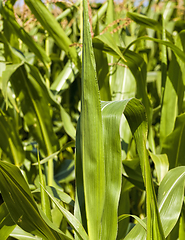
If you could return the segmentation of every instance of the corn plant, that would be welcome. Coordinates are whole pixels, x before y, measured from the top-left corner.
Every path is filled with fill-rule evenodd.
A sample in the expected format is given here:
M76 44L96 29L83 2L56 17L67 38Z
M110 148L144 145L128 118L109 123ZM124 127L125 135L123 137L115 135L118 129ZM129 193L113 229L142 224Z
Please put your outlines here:
M102 240L185 239L184 188L185 174L184 151L184 72L185 60L183 3L179 1L149 1L147 7L142 4L136 7L135 3L128 1L118 4L110 0L102 4L90 3L86 0L74 3L57 1L25 0L22 11L16 4L16 0L0 1L1 22L0 43L0 135L0 191L1 195L0 216L0 239L51 239Z

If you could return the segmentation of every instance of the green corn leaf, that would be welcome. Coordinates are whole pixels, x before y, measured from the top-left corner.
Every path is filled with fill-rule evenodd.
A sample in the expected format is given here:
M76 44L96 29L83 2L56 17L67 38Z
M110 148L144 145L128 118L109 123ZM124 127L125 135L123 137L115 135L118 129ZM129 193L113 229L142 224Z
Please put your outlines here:
M118 212L118 216L120 216L124 214L129 214L130 212L130 207L129 190L127 189L129 186L133 186L123 177L122 178L122 185L120 197L119 202ZM120 240L124 238L127 232L129 224L130 219L128 218L121 220L120 222L118 218L118 227L117 236L116 240Z
M151 108L149 100L147 95L146 88L146 64L142 57L138 54L132 51L124 51L127 50L123 48L116 45L114 39L111 35L110 33L105 33L105 34L97 36L98 37L93 38L93 44L94 48L96 48L112 55L121 60L130 70L135 78L137 86L137 94L136 96L141 99L146 109L149 123L149 127L151 123ZM124 52L124 54L121 53Z
M96 63L97 77L100 90L100 96L101 100L106 101L112 100L111 99L110 87L108 74L109 73L107 57L106 54L101 51L97 49L94 49L95 59Z
M128 217L132 217L136 220L137 220L140 225L146 230L147 230L146 225L146 223L138 217L134 215L126 214L122 214L124 215L119 216L118 220L119 222L123 220Z
M0 210L0 232L1 240L6 240L11 232L13 231L16 226L15 222L13 221L7 208L5 203L3 203L2 205L1 203Z
M184 197L184 193L185 171L185 166L180 166L182 167L177 167L171 170L166 174L161 183L158 190L158 206L161 220L164 231L165 237L166 238L170 233L175 226L179 218L181 211ZM146 239L146 234L142 227L138 223L128 234L125 239L125 240L136 239L141 240Z
M46 155L50 155L57 150L58 146L58 141L54 133L52 125L50 113L49 108L49 103L47 98L47 94L42 87L43 83L42 83L40 75L33 66L26 64L28 65L23 65L18 68L11 76L10 80L18 101L20 102L22 111L23 111L24 117L30 131L35 138Z
M183 165L182 167L178 167L173 169L166 174L161 183L158 190L158 204L163 227L165 235L165 237L167 237L174 227L180 215L184 198L184 193L185 173L185 168Z
M169 169L169 165L168 158L166 154L157 154L151 153L149 150L149 154L153 161L154 162L157 174L158 182L160 183L168 171Z
M162 153L163 153L167 154L169 162L169 167L170 169L176 167L180 165L184 165L184 145L185 133L184 129L185 125L185 114L180 114L176 119L175 126L173 131L170 135L165 138L162 147Z
M102 109L103 129L103 133L105 166L105 177L106 181L104 210L102 220L102 236L101 234L102 239L116 239L118 225L117 224L117 217L118 205L121 191L122 167L121 155L120 132L120 128L122 113L129 116L129 107L133 108L133 110L136 114L139 120L139 113L138 109L140 105L139 101L135 99L127 99L129 100L119 101L102 102ZM135 123L135 128L137 127L137 123ZM144 112L143 113L143 117L145 117Z
M13 49L16 50L13 48L12 48L10 44L2 32L0 32L0 39L4 45L5 57L6 61L9 62L13 62L14 64L16 63L20 63L20 58L13 53Z
M161 147L163 141L172 131L174 127L176 116L181 112L183 100L184 88L182 70L174 54L172 52L172 58L170 62L168 73L164 90L164 96L162 104L161 119L160 133Z
M80 143L78 143L80 148L80 159L83 169L84 192L87 221L88 232L90 240L95 240L100 239L101 229L101 220L103 212L105 184L105 177L104 154L103 150L102 127L102 121L99 92L96 74L94 55L93 53L89 22L88 9L86 0L83 0L83 42L82 65L82 89L81 112L79 123L79 127Z
M69 86L75 79L76 74L77 76L78 70L73 63L69 62L71 61L69 60L63 69L57 77L51 86L51 89L54 90L59 91L57 92L62 91L62 92L68 89Z
M75 197L76 195L75 200L74 214L77 219L81 222L85 230L87 231L87 221L85 205L84 187L83 178L82 157L81 143L80 128L80 117L77 123L76 138L76 153L75 170L76 182ZM80 240L80 239L77 234L75 237L75 239Z
M51 222L52 221L51 212L50 203L48 195L46 193L42 187L41 190L41 206L42 210L48 218L48 220L49 218ZM38 161L39 173L39 177L41 185L45 188L46 188L46 184L45 179L42 172L39 156L39 151L37 155Z
M184 62L185 62L185 53L175 45L172 43L171 42L158 39L149 37L147 37L143 36L145 37L140 37L138 38L134 41L130 43L124 51L123 54L124 55L127 50L128 49L134 44L139 41L142 40L150 40L164 45L170 48L176 55L178 57Z
M153 19L147 17L147 16L140 14L132 12L127 12L127 17L131 18L134 21L138 24L140 24L140 25L145 27L148 28L154 29L154 30L162 32L162 27L159 21L157 21ZM167 36L170 40L171 39L171 35L170 33L166 31Z
M147 16L140 14L132 12L127 12L127 17L131 18L134 21L138 24L143 25L143 26L151 28L157 31L162 30L161 24L157 21L147 17Z
M41 240L43 239L37 236L35 236L27 232L26 232L18 226L16 226L14 230L11 232L10 237L12 237L19 240Z
M73 207L74 207L74 200L72 200L72 199L69 195L64 192L62 188L57 186L57 187L46 186L46 190L55 198Z
M74 63L79 70L81 70L80 64L80 60L77 54L75 47L70 47L70 46L72 43L70 39L66 36L66 34L50 11L47 8L42 1L38 0L25 0L25 2L31 10L35 16L42 25L48 32L50 35L55 41L58 46L63 50L64 50L69 57Z
M11 120L4 114L2 110L0 112L0 133L1 131L0 145L1 149L6 153L11 162L18 166L20 166L23 162L25 157L25 153L24 153L22 144L17 131L14 125L15 123Z
M30 35L17 23L15 19L14 14L5 4L2 8L1 14L3 15L4 21L8 21L9 23L10 28L9 31L11 31L15 32L18 37L25 43L32 52L34 52L37 57L46 65L50 62L50 60L48 56L46 54L44 50L40 45L36 43Z
M36 163L33 163L33 165L38 165L41 164L39 165L43 164L47 162L51 159L52 159L57 156L60 152L61 151L58 151L54 153L47 157ZM44 186L44 185L43 184L43 186Z
M88 240L89 239L86 232L85 231L83 227L79 221L67 210L49 193L46 189L44 189L48 195L52 200L60 211L61 211L67 220L68 222L73 228L80 238L80 239L84 240ZM42 184L41 186L43 187Z
M11 164L0 161L0 188L2 195L7 207L10 214L15 223L19 226L24 230L28 232L39 236L45 239L61 239L58 233L52 229L45 223L40 214L33 198L30 190L19 169L15 166Z
M18 68L23 64L21 63L16 64L6 65L6 69L3 71L2 76L2 91L5 99L6 105L7 107L8 105L8 82L11 76L17 69Z
M124 113L127 119L131 129L133 135L134 135L136 143L138 153L140 160L140 162L146 189L146 193L147 197L146 201L147 215L148 219L147 224L147 240L150 239L165 239L161 222L158 209L156 197L152 180L150 170L150 168L148 156L146 149L147 131L147 123L144 108L135 101L133 99L133 102L130 101L125 110ZM133 111L134 107L138 110L137 111Z

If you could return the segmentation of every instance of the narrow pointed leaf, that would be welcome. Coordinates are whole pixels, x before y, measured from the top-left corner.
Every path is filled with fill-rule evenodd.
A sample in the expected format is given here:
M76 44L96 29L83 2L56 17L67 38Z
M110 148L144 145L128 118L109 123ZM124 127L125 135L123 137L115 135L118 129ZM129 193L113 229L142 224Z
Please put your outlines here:
M101 229L101 220L103 212L104 201L105 181L105 177L104 154L103 150L102 127L102 120L100 102L99 92L96 74L94 56L92 45L92 41L90 32L90 28L88 12L87 1L85 0L83 2L83 42L82 65L82 89L81 112L79 125L80 125L79 131L80 143L80 153L79 157L81 158L83 171L83 179L84 189L85 205L87 220L88 233L91 240L95 240L100 239ZM77 142L79 139L77 137Z

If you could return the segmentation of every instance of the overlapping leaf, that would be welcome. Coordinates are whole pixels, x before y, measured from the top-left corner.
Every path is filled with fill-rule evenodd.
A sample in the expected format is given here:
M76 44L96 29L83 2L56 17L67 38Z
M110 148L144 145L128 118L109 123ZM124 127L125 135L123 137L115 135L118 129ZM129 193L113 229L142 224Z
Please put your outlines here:
M48 226L42 218L39 212L30 190L19 169L15 166L11 164L0 161L0 189L4 200L12 218L16 224L26 231L39 236L45 239L61 239L60 234L58 233ZM64 239L70 239L63 234L61 233Z
M96 75L94 55L93 53L91 36L90 31L89 19L88 13L87 2L84 0L83 3L83 43L82 66L82 89L81 112L79 123L79 131L80 143L78 151L80 151L80 155L78 159L78 152L77 155L77 175L79 175L78 171L82 171L79 168L82 163L85 204L86 213L89 238L93 240L99 239L101 235L101 222L103 211L104 202L105 194L105 176L104 155L102 133L102 122L100 102L98 86ZM81 197L77 195L77 198ZM79 138L76 139L79 141ZM78 188L77 193L78 195Z
M50 61L49 57L47 55L42 47L34 41L32 37L19 25L15 19L14 13L8 7L7 5L3 6L1 10L1 13L6 21L9 23L9 31L11 31L15 32L18 37L27 45L30 50L34 52L37 57L45 64L48 64Z
M173 169L166 174L161 183L159 187L158 194L158 203L160 215L161 220L164 231L165 237L167 237L174 227L178 220L182 207L184 195L184 190L185 172L185 168L183 165L182 167L178 167ZM126 237L125 240L136 239L141 240L146 239L146 233L143 228L140 224L137 224L130 232Z
M71 59L79 70L80 70L80 60L78 57L77 52L75 48L70 46L72 44L71 40L67 37L64 31L60 26L56 19L54 17L46 7L42 1L38 0L25 0L25 2L29 7L35 16L43 26L53 38L58 46L63 50L66 52L66 53Z
M30 131L37 140L41 148L47 156L48 153L49 155L56 151L58 147L58 142L53 130L50 113L49 108L49 103L47 99L46 93L42 87L41 83L35 79L40 79L38 71L34 71L34 67L30 65L25 65L27 66L22 65L13 73L10 79L12 85L16 95L18 101L20 101L22 112L23 110L25 120L30 130Z

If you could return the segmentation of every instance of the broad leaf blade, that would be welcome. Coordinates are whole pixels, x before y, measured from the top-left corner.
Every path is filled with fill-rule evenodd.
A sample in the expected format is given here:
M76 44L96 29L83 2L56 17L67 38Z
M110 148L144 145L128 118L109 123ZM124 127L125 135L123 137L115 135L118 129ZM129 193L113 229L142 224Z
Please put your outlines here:
M90 239L95 240L100 239L101 229L101 220L103 212L104 201L105 181L105 173L103 145L102 132L102 120L98 85L96 75L94 56L92 45L92 41L90 32L90 28L88 12L87 1L85 0L83 2L83 42L82 65L82 89L81 112L79 126L79 131L80 143L76 143L80 148L79 153L80 153L78 161L82 161L83 175L84 192L88 231ZM77 185L77 193L80 186ZM79 139L77 136L77 142Z
M126 112L128 115L127 105L132 106L137 116L137 104L140 105L139 101L135 99L127 99L129 100L102 102L102 107L103 129L104 150L105 166L105 177L106 181L105 196L105 202L103 215L102 220L102 230L101 239L116 239L118 224L117 222L118 206L121 191L122 169L121 147L120 138L120 129L122 114Z

